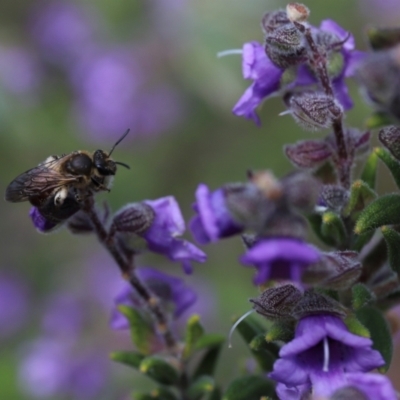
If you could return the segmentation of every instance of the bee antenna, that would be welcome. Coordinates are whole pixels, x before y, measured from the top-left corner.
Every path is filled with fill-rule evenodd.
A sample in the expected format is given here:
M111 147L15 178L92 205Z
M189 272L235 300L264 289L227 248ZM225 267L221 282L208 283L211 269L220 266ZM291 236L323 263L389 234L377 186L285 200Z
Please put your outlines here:
M127 129L127 130L122 136L114 145L108 155L109 156L111 156L112 153L118 144L127 136L130 131L130 129Z
M130 169L130 166L122 162L115 161L115 165L116 164L123 166L128 169Z

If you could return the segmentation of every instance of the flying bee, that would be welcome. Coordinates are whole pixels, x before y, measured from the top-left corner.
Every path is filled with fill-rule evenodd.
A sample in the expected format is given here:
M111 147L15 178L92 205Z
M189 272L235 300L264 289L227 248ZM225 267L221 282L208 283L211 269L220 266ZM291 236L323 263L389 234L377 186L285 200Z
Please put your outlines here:
M69 218L81 208L82 201L88 196L96 192L105 191L110 191L113 178L119 165L129 168L127 164L112 160L111 155L115 148L129 133L129 128L124 134L114 145L108 154L100 149L92 153L87 151L75 151L69 154L61 156L51 156L37 166L23 173L13 180L7 187L5 199L11 202L19 202L28 201L35 206L43 217L56 225Z

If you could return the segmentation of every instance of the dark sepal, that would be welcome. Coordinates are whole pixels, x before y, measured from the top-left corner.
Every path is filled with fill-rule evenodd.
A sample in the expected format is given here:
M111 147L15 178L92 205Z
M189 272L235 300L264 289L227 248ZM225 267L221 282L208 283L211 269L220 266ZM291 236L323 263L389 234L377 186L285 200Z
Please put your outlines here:
M396 160L392 157L388 151L382 148L378 148L374 150L377 155L384 163L390 171L393 177L398 188L400 188L400 162Z
M275 398L274 382L270 379L255 375L248 375L235 379L228 387L223 396L223 400L259 400L264 396L269 396Z
M387 28L387 27L383 28L371 27L367 30L367 38L370 45L374 51L388 49L395 46L400 43L400 28L396 27Z
M355 225L354 232L359 235L385 225L400 224L400 194L390 194L378 198L370 204L361 212Z
M371 338L373 342L373 347L380 352L385 361L386 365L380 369L386 372L389 367L391 362L393 350L393 344L389 325L382 312L376 308L371 306L366 306L356 312L357 317L364 326L369 330Z
M111 229L120 232L126 232L139 234L147 230L151 225L155 217L155 213L152 207L142 201L141 203L132 203L125 206L115 213L112 224Z
M172 385L177 383L179 379L179 374L175 367L166 359L159 356L150 356L143 359L140 364L139 369L142 373L151 378L157 382L161 384L168 385Z
M146 355L150 353L152 340L154 337L154 333L151 327L146 319L144 319L140 312L137 310L124 305L118 306L118 310L128 319L130 328L132 342L134 343L139 352Z
M210 394L214 391L215 387L215 381L213 377L204 375L197 378L189 387L187 391L188 398L191 400L199 400L203 398L203 396Z
M199 377L204 375L213 376L220 354L222 346L225 342L225 337L217 334L206 334L199 338L196 344L196 351L204 349L204 353L200 359L195 370L193 375L193 379L199 378Z
M133 351L118 351L110 353L110 358L114 361L127 365L136 369L139 369L140 364L144 357L143 355Z
M203 336L204 332L204 328L202 326L200 322L200 317L197 315L192 315L187 322L184 340L184 346L183 354L184 358L188 358L194 352L195 346L199 339Z
M369 185L365 182L361 180L357 180L352 184L350 192L350 197L346 207L343 213L345 216L354 215L363 210L368 203L376 198L377 196L374 190L371 189Z
M378 136L380 141L384 146L392 155L395 159L400 160L400 127L394 125L390 125L385 127L380 130Z
M388 257L389 263L393 271L400 275L400 233L393 229L384 225L381 229L381 231L386 242L388 251Z
M352 307L354 310L358 310L376 300L376 296L374 294L367 286L362 283L356 283L352 288Z

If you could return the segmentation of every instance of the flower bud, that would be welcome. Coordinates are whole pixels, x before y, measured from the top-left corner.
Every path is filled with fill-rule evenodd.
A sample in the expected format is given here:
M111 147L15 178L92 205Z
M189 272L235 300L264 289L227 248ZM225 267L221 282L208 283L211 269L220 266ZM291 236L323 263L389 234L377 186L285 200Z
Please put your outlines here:
M293 22L304 22L308 19L310 12L310 11L304 4L298 3L289 3L286 7L286 11L288 19Z
M379 131L379 139L381 142L390 152L397 160L400 160L400 128L396 126L392 125L384 128Z
M294 165L299 168L312 169L316 168L320 166L326 161L330 158L332 153L330 148L326 142L322 140L304 140L290 145L286 145L284 149L285 154Z
M144 203L132 203L127 205L117 212L114 217L112 226L116 230L120 232L141 233L150 227L154 219L155 214L152 208L148 205Z
M273 288L266 289L258 298L250 299L256 312L266 317L271 320L280 320L291 319L291 310L300 300L302 296L301 291L291 284L287 284Z
M347 205L349 198L349 193L346 189L341 186L335 185L324 185L321 190L320 197L321 202L325 204L329 209L334 211L339 212Z
M286 24L290 23L289 19L288 19L286 11L281 9L282 10L276 10L265 14L262 19L261 24L262 29L266 35L271 33L278 28Z
M299 95L294 95L289 99L290 112L296 122L306 130L315 131L324 128L328 128L332 126L333 121L340 117L342 113L342 106L334 98L321 93L311 93L307 92Z

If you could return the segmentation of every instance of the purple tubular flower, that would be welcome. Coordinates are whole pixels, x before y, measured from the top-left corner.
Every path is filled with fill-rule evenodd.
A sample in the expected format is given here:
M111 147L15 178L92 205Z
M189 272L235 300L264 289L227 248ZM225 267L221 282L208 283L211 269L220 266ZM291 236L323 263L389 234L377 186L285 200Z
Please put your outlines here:
M232 112L238 116L243 116L248 119L253 119L256 124L260 126L260 120L255 110L262 101L280 89L280 81L284 71L273 64L266 54L263 46L256 42L251 42L243 44L242 63L242 70L244 79L252 79L253 83L245 92L233 108Z
M48 220L44 217L43 216L36 207L32 207L29 213L29 217L30 216L35 227L38 231L42 233L46 233L51 231L58 225Z
M185 224L179 206L174 197L168 196L155 200L148 200L144 202L151 207L155 213L155 217L151 226L141 235L146 240L149 250L154 252L163 254L173 261L177 261L181 262L183 268L186 273L192 273L192 268L191 261L203 262L207 259L205 253L189 242L185 240L176 238L183 234L185 229Z
M321 255L318 249L308 244L297 239L289 238L270 238L259 241L244 254L239 260L246 265L255 266L258 271L254 279L255 284L260 285L271 279L290 279L296 282L300 282L301 274L303 268L318 261Z
M301 319L297 326L294 339L282 347L279 354L280 358L275 362L273 371L268 376L291 389L303 385L311 385L315 394L328 397L337 389L347 384L346 373L361 372L367 372L384 365L384 360L378 351L372 349L372 341L367 338L355 335L349 332L342 320L338 317L326 314L310 316Z
M281 89L293 89L300 86L308 86L318 82L314 75L307 65L303 64L297 68L295 79L284 87L282 83L282 77L285 70L278 67L271 61L265 52L263 45L255 41L244 44L242 55L242 70L244 79L252 79L253 83L245 92L233 108L233 114L251 119L259 126L260 120L256 112L256 108L266 99L277 93ZM313 32L323 31L337 36L339 43L347 38L347 40L340 51L343 60L341 68L332 79L334 90L338 100L346 110L351 108L353 104L349 96L347 88L344 79L353 75L356 67L366 54L355 49L354 37L351 35L332 20L323 20L319 28L312 28Z
M182 279L169 275L148 267L137 268L137 275L152 291L156 295L162 300L162 304L173 308L173 318L178 318L190 307L196 302L197 298L196 292L186 285ZM130 285L126 285L115 299L115 305L126 305L135 308L141 307L141 302ZM110 324L112 329L126 329L130 327L127 320L115 307L112 312Z
M211 193L208 187L204 184L200 184L196 191L196 202L193 206L193 209L198 213L190 222L190 229L197 242L204 244L211 242L214 242L221 238L228 237L243 231L243 227L236 223L233 219L225 203L225 198L223 190L219 189Z

